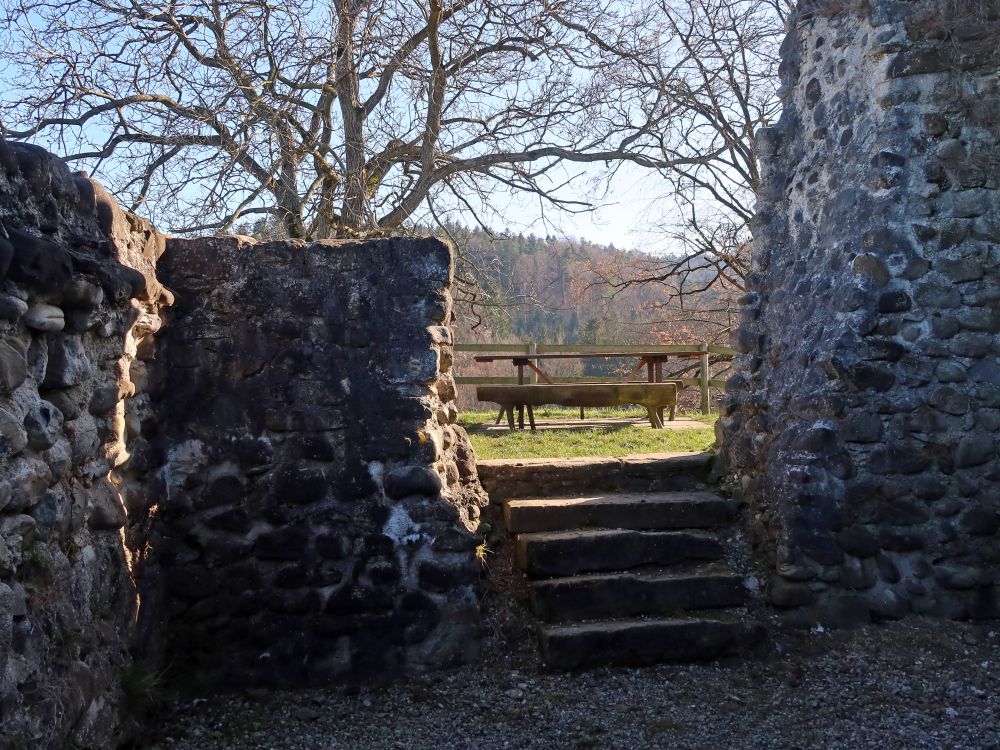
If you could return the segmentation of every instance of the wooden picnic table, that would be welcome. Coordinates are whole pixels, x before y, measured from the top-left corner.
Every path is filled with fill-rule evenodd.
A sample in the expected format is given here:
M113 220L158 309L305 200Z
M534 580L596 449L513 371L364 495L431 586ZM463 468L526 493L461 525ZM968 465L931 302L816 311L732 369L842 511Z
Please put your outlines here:
M663 383L663 363L670 358L690 358L703 356L704 351L695 348L689 351L669 352L627 352L617 351L599 352L524 354L496 354L478 355L473 358L477 362L485 363L510 360L517 369L518 385L524 385L525 367L532 371L546 384L553 385L554 381L533 360L583 359L596 358L638 358L640 362L621 380L627 382L643 369L647 368L647 380L651 383ZM523 430L525 405L521 403L518 407L518 424ZM527 407L529 414L529 422L534 426L532 407L529 403ZM505 414L502 408L497 420L498 425ZM580 406L582 420L584 417L584 407ZM659 409L659 416L662 423L663 410Z
M518 368L518 384L524 384L524 368L528 367L547 383L554 383L532 360L561 359L616 358L639 358L639 364L622 379L628 380L636 375L643 367L647 368L648 382L663 382L662 363L671 358L690 358L703 356L703 351L693 349L689 351L675 352L616 352L612 351L597 353L554 353L526 355L522 354L500 354L478 355L473 358L477 362L486 363L509 360Z

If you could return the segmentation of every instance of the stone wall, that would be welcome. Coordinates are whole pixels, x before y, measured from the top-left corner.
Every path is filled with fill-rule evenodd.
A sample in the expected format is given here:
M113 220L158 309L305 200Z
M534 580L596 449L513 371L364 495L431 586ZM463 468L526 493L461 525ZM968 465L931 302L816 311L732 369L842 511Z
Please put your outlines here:
M121 727L119 710L137 600L130 575L131 553L122 540L126 521L121 474L149 412L142 382L131 376L143 341L159 326L159 307L169 302L169 294L157 283L153 268L164 242L148 223L122 211L99 184L69 172L64 163L38 147L0 142L0 727L0 748L110 748Z
M255 243L247 238L170 240L158 270L177 297L170 321L157 340L155 381L165 383L155 408L162 417L153 444L160 499L148 539L147 571L141 578L144 632L164 632L172 673L209 683L298 685L336 680L371 680L406 671L451 665L475 657L480 633L475 529L486 498L476 478L474 454L463 429L457 427L450 332L452 264L451 250L439 240L387 239L367 242Z
M803 2L781 51L784 112L778 124L758 134L765 179L756 217L754 266L735 342L740 372L731 379L720 429L728 468L751 503L759 543L776 569L769 595L778 607L799 608L792 620L841 624L920 613L960 618L1000 615L1000 543L1000 469L996 441L1000 415L1000 114L999 5L975 0L871 0L867 2Z
M0 142L0 748L111 748L134 727L127 717L164 675L190 685L281 684L380 679L401 672L446 666L475 657L480 637L476 527L487 499L476 477L474 452L457 420L451 364L451 250L438 240L255 244L245 237L169 242L145 221L121 210L105 190L39 147ZM178 303L161 283L157 273L178 289Z

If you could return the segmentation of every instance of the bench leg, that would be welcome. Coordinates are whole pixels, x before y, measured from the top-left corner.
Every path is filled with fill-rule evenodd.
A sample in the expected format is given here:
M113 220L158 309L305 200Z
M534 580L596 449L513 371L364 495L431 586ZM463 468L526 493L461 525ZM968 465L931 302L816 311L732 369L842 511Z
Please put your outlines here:
M532 405L527 405L527 413L531 431L535 431L536 427L535 423L535 419Z
M515 425L513 413L513 408L514 407L510 406L505 408L508 424L509 430L514 431L515 429Z
M501 407L498 415L495 421L494 426L499 425L505 415L506 411L504 407Z
M647 407L647 412L649 420L653 429L663 429L663 423L660 418L657 408Z
M673 404L669 407L670 414L669 419L670 421L674 421L675 419L676 406L677 405Z
M525 406L522 404L518 404L518 425L521 430L525 429L524 428L524 418Z
M584 407L580 407L580 419L581 421L585 419L585 414Z

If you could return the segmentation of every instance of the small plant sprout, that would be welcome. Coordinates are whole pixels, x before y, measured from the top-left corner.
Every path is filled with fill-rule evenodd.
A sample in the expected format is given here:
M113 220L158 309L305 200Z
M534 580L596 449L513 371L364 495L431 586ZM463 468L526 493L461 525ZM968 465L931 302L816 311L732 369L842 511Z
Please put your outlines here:
M494 554L485 541L476 546L475 552L476 558L483 567L488 567L487 558L488 555Z

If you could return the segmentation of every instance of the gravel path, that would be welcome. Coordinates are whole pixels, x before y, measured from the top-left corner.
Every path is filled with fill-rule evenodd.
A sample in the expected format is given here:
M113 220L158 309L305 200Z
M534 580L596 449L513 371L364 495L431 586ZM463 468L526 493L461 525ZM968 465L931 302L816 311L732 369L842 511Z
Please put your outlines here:
M673 748L719 750L730 748L878 748L882 750L929 748L1000 748L1000 624L978 625L915 619L848 632L775 631L767 652L730 662L689 665L665 665L644 669L600 669L570 674L546 673L521 632L494 633L487 645L491 653L481 664L369 690L254 691L175 703L149 743L160 750L316 750L380 748L470 750L546 748Z

